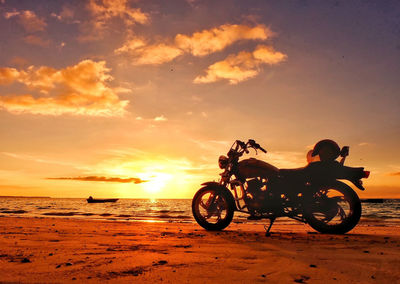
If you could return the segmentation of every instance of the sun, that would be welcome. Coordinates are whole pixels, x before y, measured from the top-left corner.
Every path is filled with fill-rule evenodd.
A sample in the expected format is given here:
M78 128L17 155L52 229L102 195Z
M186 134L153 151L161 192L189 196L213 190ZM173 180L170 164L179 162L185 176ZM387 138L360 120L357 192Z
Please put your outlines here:
M162 173L153 173L149 174L143 174L139 175L141 179L147 181L143 183L142 182L142 187L147 193L154 194L160 192L172 178L172 174Z

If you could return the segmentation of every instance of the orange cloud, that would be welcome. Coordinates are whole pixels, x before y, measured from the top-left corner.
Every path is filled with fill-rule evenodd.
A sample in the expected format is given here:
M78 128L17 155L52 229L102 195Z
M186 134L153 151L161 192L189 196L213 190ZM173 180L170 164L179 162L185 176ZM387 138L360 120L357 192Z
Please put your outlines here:
M273 65L283 61L288 57L284 54L276 51L271 47L260 45L252 52L247 52L243 51L235 55L229 55L226 59L217 62L209 66L205 76L199 76L195 78L194 83L209 83L221 80L228 80L230 84L236 84L240 82L256 76L260 71L260 66L266 64Z
M4 14L5 18L9 19L13 17L17 17L17 20L20 25L24 28L26 32L33 32L44 31L47 25L47 23L36 15L35 12L29 10L25 10L20 12L18 11L8 12Z
M147 45L144 40L140 39L133 39L126 42L122 47L115 50L116 55L117 54L129 53L132 58L132 64L137 65L155 65L162 64L168 62L184 53L182 50L172 45L168 45L163 43L151 45Z
M190 36L179 34L175 36L175 42L178 47L189 52L195 56L202 56L222 50L228 46L240 40L265 40L273 34L268 28L263 25L258 25L254 27L251 27L243 25L222 25L219 27L213 28L209 30L205 30L195 33Z
M154 118L154 121L158 121L158 122L162 121L166 121L167 119L168 118L164 117L164 115L160 115L162 116L158 116Z
M92 176L87 176L85 177L64 177L52 178L48 178L46 179L53 180L69 180L88 181L92 181L109 182L128 183L132 183L139 184L145 182L147 182L147 180L143 180L139 178L126 178L112 177Z
M59 13L61 14L51 13L51 16L55 18L60 21L70 22L74 18L75 14L74 10L71 8L67 6L63 6L62 11ZM79 22L80 21L75 21L75 23Z
M95 62L91 60L84 60L73 66L70 66L59 70L45 66L37 67L31 66L24 70L19 71L13 68L0 68L0 84L9 84L14 82L18 82L26 86L33 91L39 92L39 97L29 94L19 95L13 94L0 97L0 107L14 114L27 113L47 115L60 115L64 114L98 116L122 116L126 111L125 109L129 102L125 100L120 100L118 93L127 91L126 89L118 88L111 88L107 83L114 78L108 74L110 70L105 65L105 61Z
M92 17L85 21L79 26L82 33L77 39L81 41L90 41L102 39L104 37L108 27L114 19L121 19L124 25L130 27L126 31L127 34L132 33L131 26L137 23L142 24L147 24L150 20L150 19L147 13L142 12L140 8L131 8L128 4L128 0L87 0L87 7ZM53 15L58 19L58 15ZM61 19L64 19L60 13ZM73 22L79 22L78 20Z
M19 72L17 69L13 68L0 68L0 85L4 85L9 84L15 81L19 76Z
M393 173L389 173L389 176L400 176L400 172L391 172Z
M128 6L128 0L89 0L88 8L94 16L95 20L95 27L102 28L106 23L106 22L112 18L117 17L121 18L125 24L130 25L137 23L144 24L148 22L149 18L147 14L142 12L139 8L135 9Z
M150 64L154 65L166 63L187 52L195 56L202 56L219 51L236 42L242 40L264 40L273 34L269 29L262 25L251 27L243 25L222 25L222 26L198 32L188 36L180 34L176 35L174 40L164 40L164 42L149 44L143 40L137 38L129 40L121 47L115 50L115 54L128 54L132 59L133 65L143 65Z
M7 19L9 19L15 16L17 16L21 13L20 12L13 10L15 11L10 12L6 12L4 13L4 17Z

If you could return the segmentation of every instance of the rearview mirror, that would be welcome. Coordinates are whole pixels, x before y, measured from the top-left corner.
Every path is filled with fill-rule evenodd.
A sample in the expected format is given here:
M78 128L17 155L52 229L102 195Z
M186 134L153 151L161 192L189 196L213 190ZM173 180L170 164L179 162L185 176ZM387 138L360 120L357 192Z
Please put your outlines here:
M349 146L343 146L340 152L340 156L343 157L345 157L349 155Z

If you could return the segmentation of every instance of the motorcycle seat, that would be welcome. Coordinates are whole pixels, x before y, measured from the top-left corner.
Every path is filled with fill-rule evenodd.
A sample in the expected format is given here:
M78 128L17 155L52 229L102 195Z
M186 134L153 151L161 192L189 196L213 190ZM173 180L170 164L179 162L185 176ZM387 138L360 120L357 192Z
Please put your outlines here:
M305 167L300 167L302 168L288 169L279 169L279 176L283 178L293 178L295 179L304 178L305 172Z

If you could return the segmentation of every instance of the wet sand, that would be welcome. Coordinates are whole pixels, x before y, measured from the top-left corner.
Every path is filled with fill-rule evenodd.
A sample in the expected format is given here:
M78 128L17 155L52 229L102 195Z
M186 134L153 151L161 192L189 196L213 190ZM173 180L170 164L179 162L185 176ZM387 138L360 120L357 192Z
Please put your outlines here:
M100 221L59 218L47 218L1 217L0 222L0 283L97 283L101 282L120 283L318 283L400 283L400 227L387 227L362 222L352 231L345 235L324 235L317 233L307 225L273 225L271 237L265 237L263 225L232 224L223 232L207 232L195 224L127 222Z

